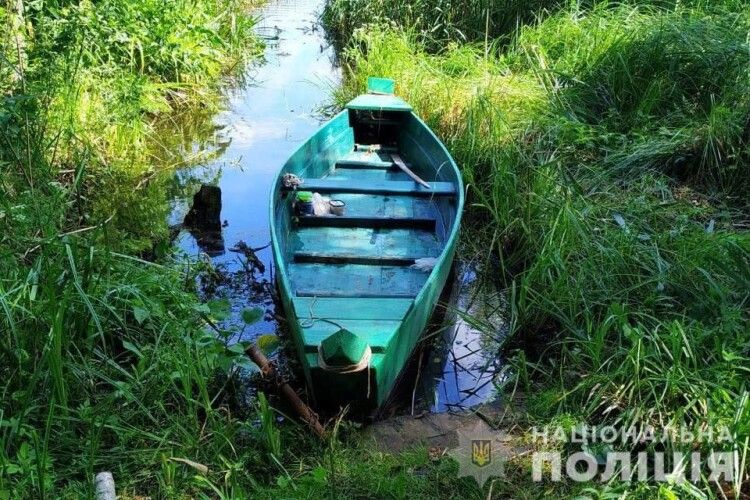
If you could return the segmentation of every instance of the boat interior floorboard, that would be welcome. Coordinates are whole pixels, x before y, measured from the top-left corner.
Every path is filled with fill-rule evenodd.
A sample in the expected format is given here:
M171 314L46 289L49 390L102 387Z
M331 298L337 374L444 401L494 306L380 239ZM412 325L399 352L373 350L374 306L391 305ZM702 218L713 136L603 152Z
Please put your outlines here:
M434 232L416 229L382 229L360 228L318 227L313 228L301 227L292 233L294 253L336 256L356 256L364 258L384 258L408 260L440 256L441 246Z
M295 297L293 302L299 318L336 320L340 319L379 320L401 320L413 302L413 300L406 298L359 298L347 297L343 298Z
M360 151L354 150L340 158L336 163L337 167L348 168L364 167L377 168L397 168L393 162L392 158L389 153L384 152L366 151Z
M388 345L394 337L401 324L401 320L363 320L343 319L328 321L306 319L303 314L299 319L303 328L302 333L304 339L305 351L309 353L317 353L319 344L329 336L341 328L345 328L353 332L357 332L357 335L366 340L374 353L381 353L386 351Z
M418 259L438 257L443 248L437 231L441 224L436 196L455 195L455 184L444 182L430 182L431 190L421 186L395 165L391 155L395 150L357 145L353 150L338 160L334 169L324 178L304 180L303 188L345 202L345 214L341 216L298 216L290 234L291 254L289 273L295 296L295 306L301 319L310 313L306 310L312 305L326 316L342 319L400 320L429 277L429 272L409 267ZM315 338L331 330L328 325L305 330ZM360 306L372 309L357 311Z
M399 169L367 168L363 168L343 169L337 168L324 178L327 180L347 180L358 183L370 183L374 181L401 181L412 182L408 175Z
M437 214L433 203L429 198L419 197L372 194L342 193L331 193L326 195L332 199L342 200L345 204L345 215L355 217L368 217L435 218Z
M406 298L416 296L424 284L429 274L428 272L401 266L380 266L349 264L291 263L289 269L290 280L297 296L320 297L396 297Z

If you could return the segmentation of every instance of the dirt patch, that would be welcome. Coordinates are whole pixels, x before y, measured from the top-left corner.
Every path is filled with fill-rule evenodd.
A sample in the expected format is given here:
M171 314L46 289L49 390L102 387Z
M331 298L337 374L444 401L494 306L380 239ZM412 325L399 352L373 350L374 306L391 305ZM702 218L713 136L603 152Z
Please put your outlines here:
M394 453L423 446L433 449L449 449L457 447L459 443L458 432L478 429L491 433L503 432L502 428L495 426L494 422L499 421L504 409L489 406L485 406L476 410L458 413L428 413L416 416L406 415L393 417L389 419L375 423L366 428L363 433L365 439L370 440L379 451Z

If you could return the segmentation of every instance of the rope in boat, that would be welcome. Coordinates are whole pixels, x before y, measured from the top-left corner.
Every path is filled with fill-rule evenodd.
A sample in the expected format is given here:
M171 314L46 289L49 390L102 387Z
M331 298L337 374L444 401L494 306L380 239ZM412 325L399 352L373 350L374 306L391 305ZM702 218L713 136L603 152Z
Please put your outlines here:
M342 374L355 373L363 370L369 368L372 356L372 351L369 345L367 346L359 362L353 364L340 366L334 365L328 365L325 361L323 357L321 345L319 343L318 348L318 363L321 368L327 371Z
M332 366L327 364L323 358L322 347L320 343L317 350L318 355L317 360L319 367L325 371L327 371L339 374L344 374L357 373L367 369L367 389L366 398L369 399L371 391L371 374L370 365L372 357L372 351L369 345L366 348L359 362L354 364L342 366Z
M315 317L313 315L313 309L319 297L314 297L308 309L309 316L304 323L300 319L300 326L303 328L309 328L313 326L315 322L320 321L328 323L338 327L341 329L345 329L345 327L338 323L334 321L328 319Z
M366 397L369 399L371 391L371 374L370 365L372 358L372 350L368 344L359 362L353 364L341 366L329 365L324 361L322 350L322 344L318 344L317 351L317 361L318 365L322 370L339 374L344 374L357 373L367 369L367 393ZM314 325L318 321L329 323L342 329L346 329L337 322L323 318L317 318L313 316L313 309L318 297L314 297L312 302L309 307L309 316L304 323L300 320L300 326L303 328L308 328Z

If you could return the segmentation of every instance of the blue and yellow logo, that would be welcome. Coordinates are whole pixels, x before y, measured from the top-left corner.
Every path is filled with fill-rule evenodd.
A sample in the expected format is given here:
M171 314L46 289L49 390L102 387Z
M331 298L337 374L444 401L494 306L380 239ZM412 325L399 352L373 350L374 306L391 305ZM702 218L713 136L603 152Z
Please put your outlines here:
M472 451L471 460L473 464L479 467L483 467L491 463L492 453L491 440L471 440Z

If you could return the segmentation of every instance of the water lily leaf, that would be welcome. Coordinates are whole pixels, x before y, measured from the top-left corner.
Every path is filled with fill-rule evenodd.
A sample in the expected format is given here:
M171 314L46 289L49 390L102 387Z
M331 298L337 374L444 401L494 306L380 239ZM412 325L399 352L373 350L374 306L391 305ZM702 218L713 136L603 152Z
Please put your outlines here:
M244 309L242 312L242 318L245 323L249 325L256 323L262 319L264 315L264 310L260 308L253 308L251 309Z
M264 354L269 355L273 352L279 347L280 341L278 336L271 334L260 335L256 340L256 345Z
M211 312L211 314L217 321L222 321L228 318L230 314L231 310L231 305L228 299L224 298L222 299L215 299L208 302L207 304Z

